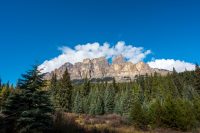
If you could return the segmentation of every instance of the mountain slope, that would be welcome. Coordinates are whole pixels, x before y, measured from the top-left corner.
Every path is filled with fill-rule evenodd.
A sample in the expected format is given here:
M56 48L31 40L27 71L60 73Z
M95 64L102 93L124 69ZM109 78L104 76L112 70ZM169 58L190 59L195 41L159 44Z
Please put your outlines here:
M56 73L58 78L62 78L61 77L65 70L67 68L70 74L72 80L79 79L90 78L90 79L94 78L98 78L115 77L116 80L119 81L123 81L127 80L134 79L136 75L142 75L149 74L149 75L154 73L155 72L156 72L162 75L165 75L170 71L157 69L152 68L147 64L143 63L145 62L140 62L136 64L134 64L130 62L126 62L123 57L122 55L118 56L112 61L112 64L109 64L109 63L105 57L103 57L92 59L84 59L83 62L78 62L74 64L68 63L66 63L59 68L50 73L47 73L46 75L46 79L50 79L53 73Z

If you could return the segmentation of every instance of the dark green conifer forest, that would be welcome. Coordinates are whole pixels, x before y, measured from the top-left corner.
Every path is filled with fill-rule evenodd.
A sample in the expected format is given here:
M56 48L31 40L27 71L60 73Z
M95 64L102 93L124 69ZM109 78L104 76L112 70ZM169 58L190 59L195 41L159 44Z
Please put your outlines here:
M64 125L59 119L64 116L62 112L81 114L98 115L116 114L126 119L127 125L142 129L167 128L183 131L196 131L200 126L200 69L197 64L195 71L186 71L178 74L175 69L166 76L162 76L157 73L150 75L142 75L136 76L134 81L118 83L114 80L111 82L92 82L87 77L82 84L73 84L70 79L70 77L67 68L61 79L57 79L55 73L50 81L44 81L44 75L37 68L37 66L33 66L31 70L27 71L18 81L16 87L14 87L8 83L2 83L0 80L0 133L20 133L57 132L62 133L61 126ZM79 127L73 127L72 125L67 127L68 132L84 132L84 130ZM67 123L68 120L64 121Z

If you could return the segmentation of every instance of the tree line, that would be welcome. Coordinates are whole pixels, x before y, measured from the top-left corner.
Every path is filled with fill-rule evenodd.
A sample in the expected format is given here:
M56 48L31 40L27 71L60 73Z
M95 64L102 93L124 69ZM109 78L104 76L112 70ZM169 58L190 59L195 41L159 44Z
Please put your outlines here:
M161 127L167 127L186 131L189 130L194 130L200 127L200 69L197 64L195 71L186 71L182 73L177 73L175 69L166 76L162 76L157 73L150 75L140 75L136 76L134 81L123 83L116 83L115 79L111 82L104 82L94 83L90 81L90 79L85 78L84 83L80 84L72 84L70 78L67 68L65 71L61 79L58 79L55 73L50 81L44 81L44 75L35 66L30 70L23 74L21 79L19 79L15 89L12 85L0 83L0 131L9 133L16 132L24 133L29 132L50 132L54 130L54 123L53 119L56 111L71 112L79 114L101 115L114 113L122 116L127 120L127 124L136 126L143 129Z

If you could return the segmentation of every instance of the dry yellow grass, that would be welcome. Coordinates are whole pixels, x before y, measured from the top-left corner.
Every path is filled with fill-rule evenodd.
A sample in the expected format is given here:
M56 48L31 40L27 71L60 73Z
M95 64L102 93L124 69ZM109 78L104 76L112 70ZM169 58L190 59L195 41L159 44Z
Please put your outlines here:
M112 115L94 116L82 114L67 113L65 114L67 118L72 120L72 119L80 126L89 131L93 129L97 129L103 133L105 129L106 129L112 132L119 133L183 133L180 131L175 131L171 129L165 129L161 128L152 130L145 131L138 129L135 128L131 125L127 125L126 120L121 117L121 116L113 114ZM186 133L191 133L189 132L183 132Z

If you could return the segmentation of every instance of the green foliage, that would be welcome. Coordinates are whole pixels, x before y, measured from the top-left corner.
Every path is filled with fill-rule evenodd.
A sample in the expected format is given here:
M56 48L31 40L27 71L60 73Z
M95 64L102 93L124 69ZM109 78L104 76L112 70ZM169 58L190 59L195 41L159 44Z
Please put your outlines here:
M115 102L114 113L122 115L123 113L122 108L123 104L122 100L123 102L122 98L123 100L122 93L117 93L115 97Z
M177 113L176 119L177 127L180 129L184 131L185 131L195 128L197 125L196 126L197 122L196 117L194 112L192 111L194 110L191 101L184 99L179 99L176 101L177 105L176 107Z
M148 116L149 116L149 124L153 127L157 127L162 126L162 117L164 112L162 111L164 111L160 100L159 99L155 99L153 100L152 100L150 104Z
M16 127L16 123L18 118L19 118L20 114L24 109L25 104L24 103L22 98L21 97L21 92L20 94L17 90L16 92L10 95L9 96L5 102L5 104L3 106L3 110L2 112L5 116L1 122L1 126L3 126L5 130L5 132L11 133L15 131L16 129L17 131Z
M135 100L132 106L130 114L130 119L135 126L142 128L146 128L146 127L148 123L148 119L147 114L145 108L144 108L139 100L140 99L135 99Z
M115 79L111 82L92 83L89 79L85 79L83 84L75 84L72 86L67 68L61 79L57 79L57 75L53 74L52 78L48 87L47 87L43 78L44 75L39 72L36 67L24 74L16 87L18 89L13 89L14 87L8 83L4 84L0 83L0 105L2 113L5 115L0 125L4 125L6 131L11 133L15 131L24 132L41 132L50 128L52 120L51 118L52 108L50 103L52 101L56 110L62 109L61 111L95 115L111 114L114 113L119 114L130 121L134 125L141 128L145 128L149 127L154 128L159 127L163 127L179 129L185 131L192 130L200 127L200 98L199 94L200 90L200 69L197 64L195 71L188 71L181 73L177 73L174 68L173 73L169 73L165 76L162 76L155 72L153 75L140 75L135 77L135 81L123 83L116 83ZM43 88L49 88L51 95L46 91ZM59 127L55 127L57 131ZM48 98L51 97L51 101ZM62 123L61 125L66 125Z
M49 97L47 92L43 90L43 87L45 87L45 82L43 79L43 73L42 75L38 69L37 71L37 66L34 66L33 69L22 75L22 79L20 79L18 84L19 90L19 91L10 96L6 102L6 105L3 112L6 117L5 118L5 122L11 123L12 129L13 131L23 133L30 132L28 133L35 132L43 132L49 130L51 127L52 118L51 117L52 111L52 107L50 102Z
M84 112L84 108L83 104L84 100L83 102L83 97L79 96L81 95L80 92L77 92L76 96L74 101L73 112L78 113L83 113Z
M72 96L73 88L70 80L70 76L68 72L67 67L60 81L59 87L58 94L57 93L59 107L63 110L69 112L71 112L72 106Z
M127 115L128 117L131 110L131 107L133 103L133 101L134 95L133 95L131 90L129 89L131 88L126 88L125 92L122 93L122 96L120 100L121 100L121 113L122 115L127 117Z
M6 103L5 103L8 98L12 93L13 92L13 88L8 87L10 86L3 86L5 85L1 86L2 88L1 87L0 98L0 113L2 111L3 107Z
M115 91L113 87L114 86L108 86L105 91L104 98L104 105L105 105L104 109L106 114L110 114L113 113L114 109L115 104L114 106L115 95Z
M194 86L198 93L200 94L200 68L197 63L196 65L194 77Z
M191 129L196 127L197 122L196 120L195 113L193 111L193 106L192 102L188 101L189 100L179 98L177 99L173 99L170 97L169 97L164 101L162 109L163 107L162 123L166 126L173 128L178 128L186 131L187 130Z
M81 95L85 97L88 96L91 88L90 81L86 78L83 84L83 86L81 90L82 95L81 93Z
M59 99L58 95L59 93L58 82L57 77L55 73L53 73L50 83L50 87L48 88L50 88L51 96L51 101L52 101L55 108L59 108L59 103L58 99Z
M192 101L193 105L193 109L195 110L192 110L195 115L196 119L198 122L199 125L200 121L200 98L194 98Z
M104 114L104 106L103 99L103 95L102 91L100 91L97 87L96 89L91 91L89 97L90 102L91 100L89 108L89 114L96 115L100 115Z
M178 127L177 126L176 119L178 112L177 108L176 107L176 99L173 98L169 96L169 97L166 98L163 104L163 108L164 112L163 113L162 120L163 124L166 124L164 125L174 128Z

